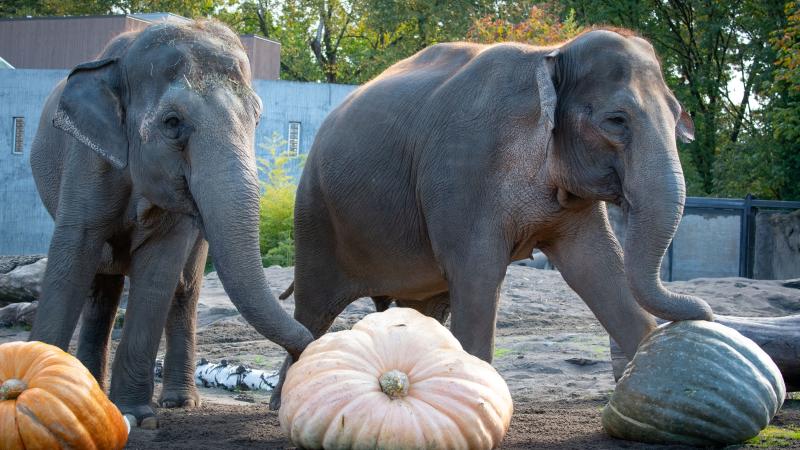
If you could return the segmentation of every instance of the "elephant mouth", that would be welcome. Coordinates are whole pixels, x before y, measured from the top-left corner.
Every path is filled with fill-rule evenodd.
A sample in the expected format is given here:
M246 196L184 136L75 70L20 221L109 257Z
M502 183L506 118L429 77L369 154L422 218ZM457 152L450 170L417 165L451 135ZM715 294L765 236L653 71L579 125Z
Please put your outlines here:
M174 191L175 195L169 202L162 207L166 210L175 213L198 217L201 215L192 195L187 178L184 176L180 176L176 181L176 185Z

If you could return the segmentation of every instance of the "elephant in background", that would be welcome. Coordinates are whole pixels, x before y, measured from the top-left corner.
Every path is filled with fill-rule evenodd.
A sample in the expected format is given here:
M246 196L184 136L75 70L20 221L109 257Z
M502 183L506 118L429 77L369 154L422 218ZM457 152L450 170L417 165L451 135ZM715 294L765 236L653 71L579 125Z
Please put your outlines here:
M451 43L432 46L396 64L352 94L326 118L315 139L299 183L295 216L295 318L319 338L348 303L362 296L371 296L382 309L393 299L422 310L442 311L448 304L452 331L467 352L491 362L499 291L509 262L529 256L535 247L542 250L630 358L640 341L656 324L651 314L668 320L713 319L711 308L701 299L666 291L659 279L659 265L682 215L686 191L675 139L692 140L693 122L664 82L659 61L650 43L626 30L591 30L560 46L544 48L512 43L490 45ZM629 213L624 252L610 229L604 202L616 203ZM273 409L281 403L278 389L271 402Z
M158 424L150 404L153 393L153 367L162 332L167 333L163 391L159 401L162 406L193 406L199 403L193 377L196 306L209 245L224 288L245 319L261 333L296 357L313 338L306 328L288 316L270 293L261 265L258 235L259 188L253 142L262 102L252 89L249 63L238 37L220 22L200 21L186 25L160 24L115 38L95 61L79 65L52 92L45 105L31 155L33 174L42 200L55 221L41 300L30 338L59 346L66 350L82 310L84 319L77 354L101 384L105 381L109 339L125 275L130 277L130 294L122 335L112 366L110 397L123 413L134 415L143 427Z

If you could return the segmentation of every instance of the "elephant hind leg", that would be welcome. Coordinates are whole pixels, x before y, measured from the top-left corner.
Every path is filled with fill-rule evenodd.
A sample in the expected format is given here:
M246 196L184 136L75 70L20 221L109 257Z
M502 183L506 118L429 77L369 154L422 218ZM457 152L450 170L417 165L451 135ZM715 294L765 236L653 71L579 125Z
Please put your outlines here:
M124 285L124 275L117 275L97 274L94 279L90 295L87 301L84 305L77 352L77 357L90 371L102 388L106 386L108 367L108 356L109 342Z
M449 317L450 311L450 299L449 292L445 292L421 301L411 300L397 300L396 303L398 307L407 307L415 309L426 316L434 318L442 324L446 322Z

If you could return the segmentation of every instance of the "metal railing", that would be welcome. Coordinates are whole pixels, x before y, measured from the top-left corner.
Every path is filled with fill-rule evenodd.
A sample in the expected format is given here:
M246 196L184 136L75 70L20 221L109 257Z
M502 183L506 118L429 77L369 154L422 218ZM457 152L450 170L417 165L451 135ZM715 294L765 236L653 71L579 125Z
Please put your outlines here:
M711 212L722 213L727 211L732 215L739 215L741 219L740 225L739 248L739 277L752 278L753 274L753 250L755 235L755 217L759 210L795 210L800 209L800 201L786 201L760 200L749 194L743 199L712 198L698 197L687 197L684 210L684 215L693 212ZM668 273L668 281L672 281L673 275L673 247L672 242L668 249L669 268Z

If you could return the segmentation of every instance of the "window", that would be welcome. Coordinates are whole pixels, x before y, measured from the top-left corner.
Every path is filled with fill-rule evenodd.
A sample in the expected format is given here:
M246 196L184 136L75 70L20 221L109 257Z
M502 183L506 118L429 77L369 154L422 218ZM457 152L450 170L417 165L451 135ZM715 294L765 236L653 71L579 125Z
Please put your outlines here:
M13 140L12 153L21 155L23 153L24 145L24 117L13 117L14 133Z
M300 149L300 142L301 122L289 122L288 143L288 152L289 156L298 156Z

